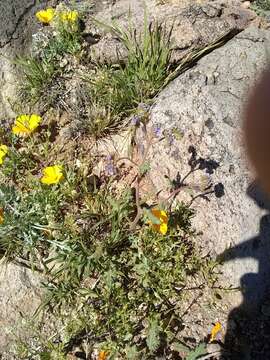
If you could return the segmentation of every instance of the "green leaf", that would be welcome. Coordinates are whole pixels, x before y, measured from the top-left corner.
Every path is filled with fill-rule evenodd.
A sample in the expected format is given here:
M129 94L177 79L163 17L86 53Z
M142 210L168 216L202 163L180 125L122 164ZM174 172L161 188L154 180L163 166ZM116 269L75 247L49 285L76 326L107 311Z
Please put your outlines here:
M49 352L44 352L40 353L40 359L43 360L50 360L51 358L51 356Z
M188 356L187 356L185 360L197 360L199 356L201 356L207 354L206 345L207 344L202 343L198 345L194 350L190 352Z
M136 346L127 346L125 350L126 354L126 358L129 360L135 360L139 358L139 352L137 350Z
M158 349L160 342L160 338L159 336L160 332L160 328L158 322L159 321L155 318L149 321L148 336L147 334L146 342L149 349L152 352L156 351Z
M143 163L139 168L139 173L140 175L144 175L148 172L149 172L151 168L149 163Z
M177 128L173 128L172 131L172 133L176 139L177 140L181 140L183 137L183 133Z
M179 342L176 342L172 344L172 348L174 351L181 352L189 353L190 352L190 348L187 346Z

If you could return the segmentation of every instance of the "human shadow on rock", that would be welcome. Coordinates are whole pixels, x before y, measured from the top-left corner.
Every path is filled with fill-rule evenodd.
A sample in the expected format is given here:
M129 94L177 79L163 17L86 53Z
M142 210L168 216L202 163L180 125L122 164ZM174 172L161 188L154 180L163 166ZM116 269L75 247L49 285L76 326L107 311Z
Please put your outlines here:
M247 195L253 199L261 209L267 210L267 212L260 220L260 230L257 236L245 241L221 254L219 258L223 263L237 259L252 258L258 261L258 273L246 273L241 277L240 282L243 299L242 304L231 311L228 317L228 321L227 332L225 336L224 352L221 359L232 360L265 360L270 359L270 258L270 200L264 193L255 181L247 188Z

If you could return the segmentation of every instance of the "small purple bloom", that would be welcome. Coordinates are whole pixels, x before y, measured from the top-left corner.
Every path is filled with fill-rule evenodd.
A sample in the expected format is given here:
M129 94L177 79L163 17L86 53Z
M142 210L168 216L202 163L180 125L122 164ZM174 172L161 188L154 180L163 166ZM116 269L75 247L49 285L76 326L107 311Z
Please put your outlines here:
M106 165L105 168L105 172L107 176L111 176L115 175L116 171L115 166L114 167L113 163L110 163Z
M160 126L158 125L154 125L153 129L155 136L159 138L160 137L162 136L163 131L162 131Z
M141 119L140 118L138 115L133 115L131 119L131 124L134 126L138 126L140 122Z

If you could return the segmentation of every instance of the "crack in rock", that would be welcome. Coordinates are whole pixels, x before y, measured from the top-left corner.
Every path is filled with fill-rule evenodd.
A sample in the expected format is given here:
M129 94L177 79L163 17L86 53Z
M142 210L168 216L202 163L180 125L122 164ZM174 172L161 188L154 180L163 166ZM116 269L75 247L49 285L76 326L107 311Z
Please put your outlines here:
M19 26L23 19L32 9L32 8L36 6L36 0L33 0L33 2L25 8L23 12L18 18L15 24L14 28L9 37L6 41L2 42L0 42L0 48L4 48L7 44L8 46L14 38L14 35L17 31Z

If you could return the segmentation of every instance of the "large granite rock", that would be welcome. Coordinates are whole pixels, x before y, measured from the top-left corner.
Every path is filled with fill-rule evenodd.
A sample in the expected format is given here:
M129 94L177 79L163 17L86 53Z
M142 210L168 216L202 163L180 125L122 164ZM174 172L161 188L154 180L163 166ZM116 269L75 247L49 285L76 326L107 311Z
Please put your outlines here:
M253 183L253 175L247 164L242 135L242 112L248 97L248 93L268 61L268 52L270 37L269 31L249 27L225 45L201 59L198 64L174 80L156 99L151 111L149 126L165 136L165 140L154 145L149 156L151 166L150 179L161 200L168 196L168 179L177 181L190 171L190 160L196 149L201 170L193 171L184 182L189 185L178 194L178 199L188 201L203 192L210 182L217 187L212 187L213 193L207 195L209 199L200 196L191 203L197 212L193 223L198 231L202 231L202 235L198 238L205 253L220 254L226 255L223 270L230 284L234 286L242 285L250 290L251 297L259 298L263 294L270 279L270 229L269 216L264 214L270 208L263 195ZM224 251L231 247L233 251ZM136 141L144 142L142 138Z
M137 34L143 31L145 8L148 21L156 20L164 25L168 31L172 28L172 61L178 61L184 57L190 50L201 48L218 39L231 31L237 32L244 29L256 16L255 13L242 6L242 2L237 0L231 1L188 0L159 2L155 0L139 0L135 1L129 0L119 0L112 6L96 15L96 19L106 24L116 22L120 28L127 29L130 21L134 24ZM104 62L113 63L125 59L126 54L126 50L116 37L110 33L104 32L99 42L92 47L93 56ZM93 22L91 20L88 25L91 30Z

